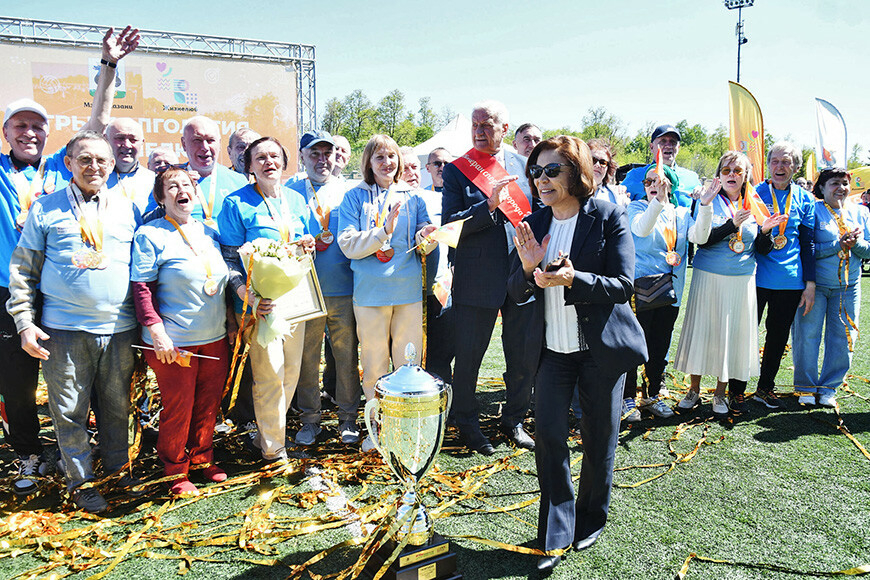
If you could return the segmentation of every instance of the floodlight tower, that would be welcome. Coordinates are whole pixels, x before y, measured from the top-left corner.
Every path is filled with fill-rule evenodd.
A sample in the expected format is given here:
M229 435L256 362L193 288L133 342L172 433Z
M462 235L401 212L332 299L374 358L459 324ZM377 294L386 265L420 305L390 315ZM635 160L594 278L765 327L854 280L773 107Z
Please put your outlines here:
M730 10L737 9L738 11L738 21L735 30L735 34L737 38L737 44L738 48L737 57L737 81L739 84L740 78L740 58L741 46L747 43L748 41L743 33L743 29L742 8L746 7L750 7L754 4L754 0L724 0L725 7Z

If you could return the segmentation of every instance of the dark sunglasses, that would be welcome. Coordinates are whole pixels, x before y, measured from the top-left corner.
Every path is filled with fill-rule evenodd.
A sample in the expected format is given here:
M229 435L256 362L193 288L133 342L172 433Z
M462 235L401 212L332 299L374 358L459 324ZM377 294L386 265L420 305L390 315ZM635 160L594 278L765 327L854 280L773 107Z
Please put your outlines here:
M435 167L439 167L446 166L449 162L437 160L427 163L427 165L431 165Z
M743 168L739 167L731 168L726 166L721 168L720 175L727 176L732 173L736 175L743 175Z
M158 167L155 171L155 173L162 173L171 168L187 170L189 166L185 163L180 163L178 164L170 164L162 167Z
M654 179L647 178L643 180L642 183L644 187L648 187L652 185L654 183Z
M595 165L608 166L609 164L609 160L602 158L598 158L594 157L593 156L592 161L593 166Z
M561 167L572 167L567 164L552 163L545 166L535 165L528 166L529 175L534 179L538 179L545 173L547 177L554 178L558 176L561 171Z

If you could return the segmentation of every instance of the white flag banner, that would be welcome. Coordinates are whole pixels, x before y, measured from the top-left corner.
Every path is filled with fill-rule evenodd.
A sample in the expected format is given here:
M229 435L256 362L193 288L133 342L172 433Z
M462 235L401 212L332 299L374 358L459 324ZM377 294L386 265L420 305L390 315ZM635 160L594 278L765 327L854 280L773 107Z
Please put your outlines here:
M817 133L816 160L819 169L838 167L846 168L848 155L847 142L847 133L845 121L839 111L830 103L822 99L816 98Z

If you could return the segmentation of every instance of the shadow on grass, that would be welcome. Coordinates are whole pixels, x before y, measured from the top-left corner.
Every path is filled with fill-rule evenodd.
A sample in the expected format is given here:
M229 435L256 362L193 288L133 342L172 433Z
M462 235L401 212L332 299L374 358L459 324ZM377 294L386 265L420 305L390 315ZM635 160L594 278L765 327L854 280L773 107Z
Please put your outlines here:
M772 443L790 441L806 436L829 435L837 434L837 416L832 409L815 408L792 410L795 412L771 412L756 421L756 425L765 429L755 435L755 439L761 442ZM870 432L870 412L840 413L844 424L852 434Z

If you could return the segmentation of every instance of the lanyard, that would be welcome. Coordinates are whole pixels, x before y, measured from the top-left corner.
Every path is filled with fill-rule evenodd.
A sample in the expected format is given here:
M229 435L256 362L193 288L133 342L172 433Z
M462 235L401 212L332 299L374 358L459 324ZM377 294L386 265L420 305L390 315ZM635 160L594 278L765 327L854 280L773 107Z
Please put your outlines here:
M373 205L377 207L376 216L374 227L379 228L385 223L385 219L390 209L390 204L388 203L391 193L390 189L384 190L385 192L383 201L379 204L377 200L380 195L381 189L378 185L374 185L375 189L373 192L374 197L373 201Z
M168 222L172 224L181 236L188 247L189 247L196 257L200 258L204 266L206 273L207 280L213 279L211 264L211 261L205 253L201 254L198 252L178 223L177 221L167 215L165 218Z
M217 178L217 164L215 164L215 168L209 176L210 181L208 198L204 198L200 188L198 186L196 189L199 195L203 209L204 218L207 223L213 223L212 217L214 208L216 192Z
M117 179L117 181L121 188L123 194L128 200L133 201L136 193L135 188L132 189L132 191L128 191L125 183L126 179L134 179L134 177L130 177L123 179L120 172L116 168L115 172ZM129 175L135 175L135 171L126 174Z
M306 181L307 187L312 191L312 197L314 200L316 205L314 210L323 231L329 231L329 222L332 208L326 206L320 202L317 192L309 178Z
M723 204L726 209L730 214L733 222L737 209L738 210L743 206L742 199L742 193L740 198L738 198L737 202L734 202L724 194L720 194L720 198L724 199ZM736 238L739 242L742 238L742 223L741 226L737 227Z
M778 201L776 195L776 191L773 185L772 180L769 183L774 213L780 213ZM787 197L784 215L789 216L792 202L792 187L789 185L788 197ZM779 225L779 235L783 237L789 221L787 220Z
M271 218L275 221L278 227L281 239L285 243L290 241L289 236L289 227L286 219L284 201L283 197L279 194L279 204L280 212L276 211L267 197L262 192L258 184L254 183L255 189L264 201Z
M36 171L34 178L28 183L24 174L20 171L13 174L19 179L14 179L16 192L20 207L20 214L26 216L33 201L43 189L45 180L45 171L46 159L42 158Z
M92 223L84 210L86 202L79 188L72 181L66 191L73 212L79 223L82 238L85 243L89 245L97 252L102 252L104 232L102 220L100 216L101 210L105 210L106 200L105 194L99 198L96 207L96 216L95 223Z

